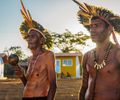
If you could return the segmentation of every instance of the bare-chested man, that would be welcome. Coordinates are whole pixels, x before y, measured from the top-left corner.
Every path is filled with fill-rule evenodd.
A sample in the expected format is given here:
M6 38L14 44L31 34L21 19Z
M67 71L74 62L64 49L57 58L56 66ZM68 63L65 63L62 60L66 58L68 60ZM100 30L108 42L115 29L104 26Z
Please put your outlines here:
M85 27L89 29L92 41L96 43L96 48L88 52L84 55L83 62L83 78L82 87L80 91L79 100L120 100L120 57L120 49L118 43L116 39L115 34L113 31L113 27L117 32L120 32L120 17L115 15L109 11L101 8L95 8L94 6L90 6L86 4L83 5L75 1L78 5L79 4L81 10L78 13L78 15L82 23ZM111 43L110 40L110 36L112 33L114 40L116 44ZM85 23L89 20L90 20L90 23ZM82 19L80 18L84 18L85 19Z
M56 88L56 79L55 70L54 61L55 63L54 54L50 51L46 50L42 48L43 42L45 41L45 37L42 36L40 32L34 29L30 29L27 37L28 46L29 48L32 52L33 56L30 58L28 70L26 75L27 81L27 82L24 89L23 96L25 98L31 98L35 97L42 98L47 98L44 100L53 100L55 94Z
M28 62L28 68L25 76L24 74L20 75L19 73L19 75L25 86L24 88L23 95L23 100L54 100L54 98L56 90L56 82L55 65L55 60L53 52L50 51L45 49L44 45L49 43L50 37L48 33L46 37L46 32L44 32L45 29L38 23L32 19L32 18L29 11L28 13L28 10L26 10L23 4L22 0L21 1L22 7L21 12L24 19L24 22L21 24L20 29L22 35L26 40L28 44L28 48L31 50L32 54Z
M55 63L54 54L52 52L42 48L43 45L45 41L45 37L43 35L39 30L33 28L29 30L28 35L26 38L28 43L28 47L31 51L32 53L32 57L30 57L28 69L26 74L27 75L22 77L25 79L22 79L25 85L23 93L23 100L53 100L56 90L56 82L55 67Z

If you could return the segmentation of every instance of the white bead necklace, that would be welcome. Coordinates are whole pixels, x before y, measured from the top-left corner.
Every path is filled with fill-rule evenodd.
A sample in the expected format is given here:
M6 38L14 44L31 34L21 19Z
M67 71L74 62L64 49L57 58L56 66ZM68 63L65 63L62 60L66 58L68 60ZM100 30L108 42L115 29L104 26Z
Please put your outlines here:
M98 70L99 70L105 67L106 66L106 62L110 51L112 47L112 43L110 42L105 53L104 59L103 60L101 64L98 64L97 62L96 55L96 51L95 50L93 51L94 61L95 65L94 63L94 68Z

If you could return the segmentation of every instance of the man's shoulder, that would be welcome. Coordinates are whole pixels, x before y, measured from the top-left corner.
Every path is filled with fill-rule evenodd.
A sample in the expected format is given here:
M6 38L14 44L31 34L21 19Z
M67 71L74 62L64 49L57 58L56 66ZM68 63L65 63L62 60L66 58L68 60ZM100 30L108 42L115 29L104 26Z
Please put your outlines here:
M120 51L120 46L117 46L118 51Z
M54 56L54 52L50 51L51 50L46 50L46 54L49 55L50 55Z
M114 49L115 54L116 53L120 53L120 46L116 46L115 44Z
M114 46L114 48L113 53L116 59L116 62L117 60L120 64L120 46Z
M93 53L95 49L92 49L88 51L83 55L85 56L89 56Z

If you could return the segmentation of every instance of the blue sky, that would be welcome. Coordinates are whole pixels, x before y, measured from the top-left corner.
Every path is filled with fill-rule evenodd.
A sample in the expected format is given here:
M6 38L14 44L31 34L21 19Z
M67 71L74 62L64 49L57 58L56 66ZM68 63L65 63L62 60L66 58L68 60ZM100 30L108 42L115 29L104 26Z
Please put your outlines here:
M83 28L83 26L79 24L76 13L77 13L78 9L78 6L71 0L23 0L24 4L31 14L33 19L40 23L42 25L47 29L58 33L62 33L66 30L64 29L68 29L71 31L75 33L81 31L86 32L85 28ZM0 0L0 40L0 52L1 52L5 49L3 48L8 48L12 46L21 46L22 48L26 53L27 49L28 51L26 42L23 40L21 35L19 31L19 27L23 19L20 12L21 7L20 2L20 0ZM120 0L83 0L79 0L77 1L85 2L91 4L97 5L98 6L102 6L106 8L108 8L117 14L119 14L120 13L120 9L119 4L120 6Z

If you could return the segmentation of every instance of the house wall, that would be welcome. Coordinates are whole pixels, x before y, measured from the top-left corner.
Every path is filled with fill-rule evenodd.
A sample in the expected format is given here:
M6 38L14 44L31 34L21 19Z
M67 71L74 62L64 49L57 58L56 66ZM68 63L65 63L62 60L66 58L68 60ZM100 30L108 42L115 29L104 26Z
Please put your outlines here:
M76 77L76 57L74 56L62 56L64 57L60 56L55 58L61 60L61 74L63 72L66 77L67 75L67 71L71 76L72 77ZM72 59L72 66L63 66L63 60L65 60L66 59Z

